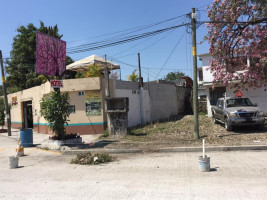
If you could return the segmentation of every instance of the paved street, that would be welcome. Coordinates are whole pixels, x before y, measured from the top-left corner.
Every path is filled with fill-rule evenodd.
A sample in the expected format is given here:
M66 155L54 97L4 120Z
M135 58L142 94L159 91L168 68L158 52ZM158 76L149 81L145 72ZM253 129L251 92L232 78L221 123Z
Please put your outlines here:
M267 151L212 152L207 153L211 158L211 172L205 173L199 171L197 159L200 153L164 153L146 154L120 155L115 162L106 165L94 166L83 166L68 164L73 156L63 156L57 153L38 150L35 148L26 148L25 151L26 156L20 158L19 163L20 168L14 169L8 169L8 164L7 159L8 155L13 155L16 144L16 139L7 137L0 134L0 199L113 199L204 199L267 199Z

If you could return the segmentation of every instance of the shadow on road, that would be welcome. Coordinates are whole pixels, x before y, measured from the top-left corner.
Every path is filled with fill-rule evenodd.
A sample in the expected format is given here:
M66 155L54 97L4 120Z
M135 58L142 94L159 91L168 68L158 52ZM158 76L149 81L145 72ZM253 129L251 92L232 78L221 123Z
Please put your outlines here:
M64 146L72 147L76 147L82 149L100 148L102 148L112 143L117 142L119 141L113 140L102 140L94 143L84 144L72 144L66 145Z

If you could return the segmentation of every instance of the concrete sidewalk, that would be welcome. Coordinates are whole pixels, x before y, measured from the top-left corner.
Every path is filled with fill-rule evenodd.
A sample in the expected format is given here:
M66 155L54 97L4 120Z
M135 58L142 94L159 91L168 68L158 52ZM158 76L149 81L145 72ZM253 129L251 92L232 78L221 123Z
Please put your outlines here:
M34 145L38 145L42 143L45 139L47 139L52 135L46 134L41 133L33 132L33 143ZM97 134L93 135L81 135L82 139L84 143L91 143L96 141L101 135L102 134ZM12 127L11 132L11 136L8 136L8 133L0 133L0 135L2 135L13 138L19 140L20 136L20 129L13 129Z
M60 151L65 155L75 155L79 153L84 153L88 152L97 153L124 154L140 153L144 152L140 149L135 149L131 148L121 149L117 148L113 149L104 147L91 147L87 144L92 144L97 141L101 134L97 134L99 135L81 135L84 144L79 146L81 146L82 147L76 146L74 149L70 147L64 146L61 147ZM256 145L224 146L206 146L206 150L207 152L216 151L237 151L260 150L267 150L267 145L263 144L261 145L260 144ZM158 148L155 152L163 153L174 152L201 152L203 147L167 147L167 146L163 148ZM35 145L39 145L46 139L48 139L51 135L34 132L33 135L33 144ZM18 129L12 129L12 135L13 136L8 136L17 140L20 138L20 130ZM7 133L0 133L0 135L2 135L8 137Z

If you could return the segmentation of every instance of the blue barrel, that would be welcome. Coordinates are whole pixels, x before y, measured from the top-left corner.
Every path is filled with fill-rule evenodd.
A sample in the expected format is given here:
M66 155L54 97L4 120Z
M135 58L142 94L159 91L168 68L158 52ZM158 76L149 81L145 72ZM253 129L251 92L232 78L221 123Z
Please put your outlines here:
M20 136L21 146L25 147L29 147L33 146L33 130L31 129L21 129L20 132Z

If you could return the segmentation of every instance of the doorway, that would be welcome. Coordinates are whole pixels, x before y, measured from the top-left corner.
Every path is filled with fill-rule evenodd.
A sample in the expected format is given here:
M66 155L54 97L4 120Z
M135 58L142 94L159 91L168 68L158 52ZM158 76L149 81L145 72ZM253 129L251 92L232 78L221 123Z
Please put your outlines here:
M213 88L209 88L210 98L210 103L211 105L215 105L217 104L217 100L220 98L224 97L224 96L226 92L226 87L215 87Z
M32 105L32 101L25 101L27 102L23 102L23 128L33 128L33 118Z

